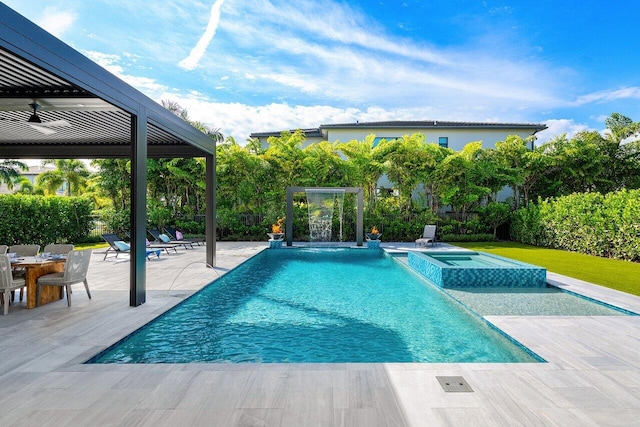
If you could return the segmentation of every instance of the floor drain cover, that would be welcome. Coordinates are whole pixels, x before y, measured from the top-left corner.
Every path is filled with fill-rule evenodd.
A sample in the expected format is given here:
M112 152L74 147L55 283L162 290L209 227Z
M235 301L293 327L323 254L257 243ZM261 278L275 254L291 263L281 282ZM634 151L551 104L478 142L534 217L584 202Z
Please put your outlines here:
M436 378L439 382L445 392L473 392L473 390L462 376L436 376Z

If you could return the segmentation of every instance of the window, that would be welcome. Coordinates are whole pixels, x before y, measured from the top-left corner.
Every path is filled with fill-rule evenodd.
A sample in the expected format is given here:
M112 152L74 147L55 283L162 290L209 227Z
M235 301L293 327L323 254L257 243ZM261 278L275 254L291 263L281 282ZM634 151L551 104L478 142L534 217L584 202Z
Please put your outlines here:
M380 142L380 141L384 139L384 140L391 141L396 139L399 137L376 137L374 138L373 147L376 147Z
M439 137L439 141L438 142L439 146L446 148L448 148L448 137Z

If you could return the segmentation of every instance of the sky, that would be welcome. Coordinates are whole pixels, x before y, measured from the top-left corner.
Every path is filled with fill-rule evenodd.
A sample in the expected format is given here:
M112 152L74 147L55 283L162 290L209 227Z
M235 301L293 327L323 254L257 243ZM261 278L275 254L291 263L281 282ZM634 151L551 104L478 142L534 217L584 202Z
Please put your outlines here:
M640 122L640 33L639 28L640 2L629 0L511 0L343 0L165 0L143 1L121 0L3 0L4 3L155 100L174 100L187 109L190 119L200 121L243 144L251 133L317 127L323 124L395 120L432 120L545 123L549 129L538 134L538 144L558 135L585 130L605 130L604 119L615 111Z

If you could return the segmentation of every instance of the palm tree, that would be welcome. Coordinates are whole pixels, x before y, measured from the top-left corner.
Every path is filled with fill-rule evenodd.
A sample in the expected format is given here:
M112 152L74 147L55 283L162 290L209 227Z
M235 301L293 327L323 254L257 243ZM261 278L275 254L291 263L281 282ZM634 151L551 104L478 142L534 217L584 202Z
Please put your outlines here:
M49 159L43 161L43 165L54 165L56 169L42 173L37 178L37 186L42 187L46 194L55 194L58 189L66 183L66 195L68 196L81 194L85 187L90 174L85 165L82 161L75 159Z
M177 101L169 100L162 100L161 103L163 107L170 111L184 120L203 133L208 135L216 142L222 142L224 138L222 134L219 129L210 127L203 123L203 122L191 120L188 114L188 110L181 106Z
M24 171L28 170L27 165L19 161L15 160L0 160L0 184L5 183L12 188L13 183L16 179L20 177L20 170Z
M35 194L35 188L32 182L26 177L22 175L18 175L20 176L15 177L11 182L7 184L8 189L12 191L15 190L14 193L29 194Z

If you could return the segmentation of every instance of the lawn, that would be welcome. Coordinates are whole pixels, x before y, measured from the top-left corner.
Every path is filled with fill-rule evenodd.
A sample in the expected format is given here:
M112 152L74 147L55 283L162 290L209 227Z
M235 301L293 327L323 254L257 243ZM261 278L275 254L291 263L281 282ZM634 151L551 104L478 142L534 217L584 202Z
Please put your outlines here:
M90 248L95 250L104 248L105 250L108 246L109 245L105 242L98 242L96 243L85 243L77 244L73 247L76 249L88 249Z
M549 271L640 296L640 263L635 263L553 249L543 248L510 242L468 242L451 244L473 250L487 252L540 266L544 267Z

